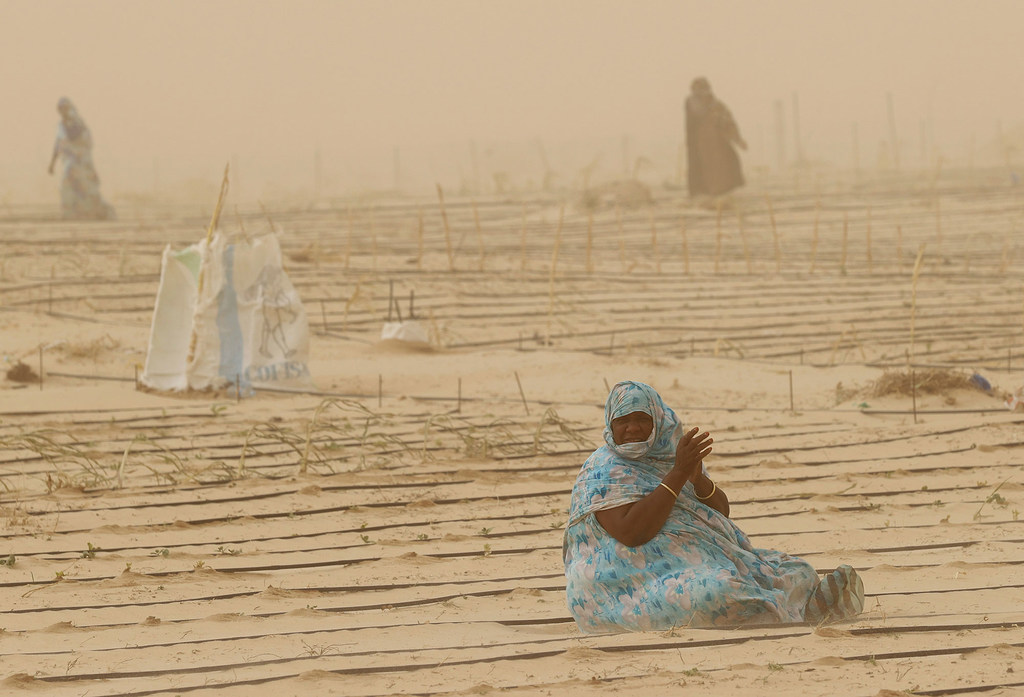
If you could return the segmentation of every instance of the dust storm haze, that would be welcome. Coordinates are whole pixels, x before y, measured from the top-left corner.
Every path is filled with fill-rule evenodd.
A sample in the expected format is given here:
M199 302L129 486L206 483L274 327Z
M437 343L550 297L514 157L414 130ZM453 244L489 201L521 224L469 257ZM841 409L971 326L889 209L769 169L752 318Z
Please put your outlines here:
M5 95L0 117L0 201L9 206L56 203L59 178L45 174L58 119L55 104L61 95L71 98L94 134L96 165L112 203L131 197L213 197L223 164L233 163L233 195L250 202L286 197L345 196L383 190L428 194L436 181L454 189L493 192L499 180L510 189L580 185L582 168L592 164L592 181L635 176L655 184L678 180L683 130L682 104L694 76L707 76L718 96L730 107L751 148L742 157L748 173L779 171L800 161L827 168L873 167L896 160L904 169L985 164L1019 167L1020 151L1005 147L1022 136L1024 93L1019 87L1024 2L992 0L980 3L907 0L844 3L795 0L707 2L520 0L510 2L443 0L357 2L221 0L50 2L0 0L0 79Z

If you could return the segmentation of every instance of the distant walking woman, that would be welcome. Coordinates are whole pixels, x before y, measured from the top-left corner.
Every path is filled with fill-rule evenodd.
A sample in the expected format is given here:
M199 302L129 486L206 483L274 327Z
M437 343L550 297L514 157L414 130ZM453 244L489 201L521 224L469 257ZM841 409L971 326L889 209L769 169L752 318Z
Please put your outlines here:
M744 184L744 180L738 154L733 148L734 144L744 150L747 146L729 109L715 97L706 78L701 77L694 80L691 85L691 93L685 104L688 168L688 186L690 195L720 196Z
M61 117L48 172L53 175L57 158L61 158L63 167L61 187L61 201L63 217L67 219L109 219L114 217L113 208L103 200L99 190L99 178L92 162L92 138L88 128L70 100L64 96L58 101L57 108Z

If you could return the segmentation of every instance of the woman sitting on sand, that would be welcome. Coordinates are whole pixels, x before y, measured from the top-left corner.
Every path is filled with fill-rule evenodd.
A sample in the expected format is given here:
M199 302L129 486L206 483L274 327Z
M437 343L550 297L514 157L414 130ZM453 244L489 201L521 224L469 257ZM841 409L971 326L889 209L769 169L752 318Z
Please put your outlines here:
M797 622L819 623L854 616L864 608L863 584L854 569L844 564L821 580L809 563L777 551L753 548L745 534L728 518L730 504L724 492L708 477L701 461L711 452L712 438L695 427L684 434L678 418L652 387L642 383L624 380L612 388L605 407L604 446L595 451L584 464L575 482L563 547L569 609L581 630L588 633Z

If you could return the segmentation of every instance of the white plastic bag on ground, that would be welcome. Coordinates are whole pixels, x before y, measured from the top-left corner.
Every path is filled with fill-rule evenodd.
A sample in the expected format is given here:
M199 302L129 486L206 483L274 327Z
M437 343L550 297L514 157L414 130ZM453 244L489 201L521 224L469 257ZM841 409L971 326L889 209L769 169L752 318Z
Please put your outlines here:
M254 387L312 387L308 366L309 338L308 324L302 303L284 271L278 239L274 233L248 241L229 242L219 233L208 246L205 240L178 252L165 248L146 364L141 380L147 386L163 390L218 388L237 383L244 392Z
M424 327L414 320L409 320L402 322L387 322L382 327L380 340L395 340L407 342L429 344L429 337Z

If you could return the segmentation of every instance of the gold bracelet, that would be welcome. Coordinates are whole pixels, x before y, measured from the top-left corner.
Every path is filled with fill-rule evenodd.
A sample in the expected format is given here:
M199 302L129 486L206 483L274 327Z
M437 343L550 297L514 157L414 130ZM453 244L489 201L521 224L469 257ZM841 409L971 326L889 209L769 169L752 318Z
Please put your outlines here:
M663 482L659 482L659 486L663 487L672 494L674 498L678 498L679 494L671 489L668 485Z
M714 495L717 490L717 487L713 480L708 481L712 481L713 487L711 492L706 496L701 496L698 494L696 494L696 490L694 488L694 493L697 499L703 501L710 499Z

